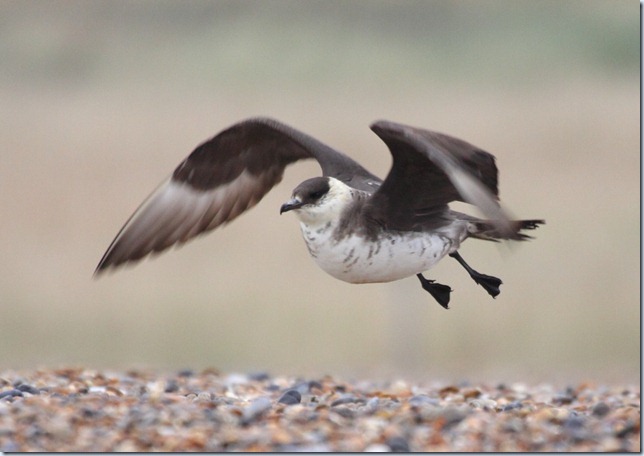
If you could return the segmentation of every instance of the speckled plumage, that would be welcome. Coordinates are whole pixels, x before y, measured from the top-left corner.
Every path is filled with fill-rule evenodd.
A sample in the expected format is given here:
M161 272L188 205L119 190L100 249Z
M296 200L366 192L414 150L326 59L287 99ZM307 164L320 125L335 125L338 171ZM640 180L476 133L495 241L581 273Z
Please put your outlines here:
M349 283L365 283L388 282L411 276L430 269L446 255L458 249L461 243L467 236L467 221L454 222L431 232L418 231L412 232L388 230L378 226L369 227L361 215L367 200L365 193L353 190L338 180L331 178L315 178L311 181L327 179L330 183L330 195L313 204L305 205L295 211L299 218L302 234L310 254L320 268L334 277ZM297 189L293 198L299 197Z

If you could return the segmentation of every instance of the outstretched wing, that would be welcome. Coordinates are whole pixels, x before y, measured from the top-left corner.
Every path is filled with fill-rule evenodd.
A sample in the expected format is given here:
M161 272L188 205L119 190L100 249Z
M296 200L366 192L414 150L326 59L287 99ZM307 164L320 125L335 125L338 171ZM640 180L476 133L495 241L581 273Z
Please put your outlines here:
M232 220L256 204L275 185L281 181L286 166L301 159L317 159L322 169L323 175L335 177L356 188L373 191L381 181L348 157L311 137L288 126L268 118L254 118L235 124L199 146L175 169L171 177L159 186L135 212L120 231L97 266L96 273L123 263L136 261L153 252L160 252L173 245L183 243L199 234L213 229Z
M447 203L454 201L463 201L477 206L490 221L497 225L499 230L509 235L513 232L509 219L498 204L498 179L494 156L462 140L443 134L386 121L380 121L371 125L371 129L387 144L393 157L392 168L379 190L373 194L366 208L368 216L391 229L414 230L425 229L446 222L440 216L448 210Z

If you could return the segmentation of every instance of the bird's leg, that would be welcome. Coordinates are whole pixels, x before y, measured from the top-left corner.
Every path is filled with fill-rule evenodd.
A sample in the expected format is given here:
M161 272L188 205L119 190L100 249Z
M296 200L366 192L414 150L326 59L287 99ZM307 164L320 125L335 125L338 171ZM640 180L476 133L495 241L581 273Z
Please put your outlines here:
M417 276L419 279L424 290L430 293L443 308L448 309L448 306L450 298L450 292L453 290L448 286L438 283L433 280L426 279L420 272Z
M460 255L457 251L449 254L449 256L456 259L466 270L471 277L475 282L483 287L492 297L496 297L500 292L499 288L502 283L502 281L498 278L479 273L470 267Z

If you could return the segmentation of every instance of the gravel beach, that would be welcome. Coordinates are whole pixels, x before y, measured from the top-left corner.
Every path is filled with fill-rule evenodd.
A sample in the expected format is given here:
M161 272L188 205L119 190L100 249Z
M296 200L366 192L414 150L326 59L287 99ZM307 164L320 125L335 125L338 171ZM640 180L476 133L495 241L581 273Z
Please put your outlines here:
M603 451L640 452L640 386L582 383L560 388L545 384L458 384L358 381L345 381L331 377L301 378L255 374L230 374L211 370L165 373L151 370L107 371L71 368L65 369L0 372L0 451L342 451Z

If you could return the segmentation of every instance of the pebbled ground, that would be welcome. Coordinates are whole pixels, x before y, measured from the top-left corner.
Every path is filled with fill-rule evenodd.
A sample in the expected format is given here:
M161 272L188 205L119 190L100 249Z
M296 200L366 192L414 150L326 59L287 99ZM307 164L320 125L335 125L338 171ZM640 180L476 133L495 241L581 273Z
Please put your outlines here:
M224 374L213 369L197 372L187 370L170 373L149 370L109 371L70 368L64 369L0 372L0 451L335 451L345 452L366 451L640 451L640 386L583 383L560 388L545 384L456 384L360 381L344 381L327 376L307 379L263 374Z

